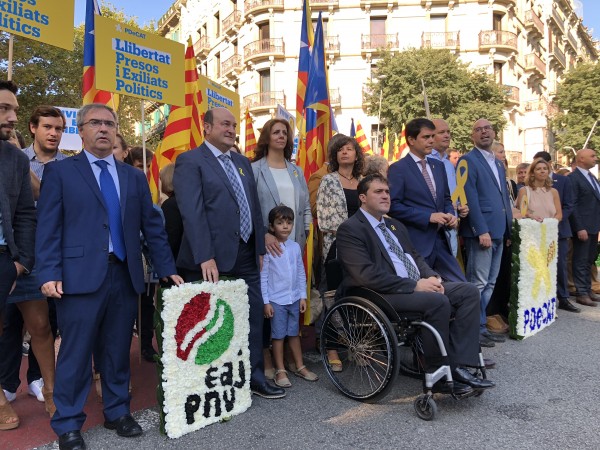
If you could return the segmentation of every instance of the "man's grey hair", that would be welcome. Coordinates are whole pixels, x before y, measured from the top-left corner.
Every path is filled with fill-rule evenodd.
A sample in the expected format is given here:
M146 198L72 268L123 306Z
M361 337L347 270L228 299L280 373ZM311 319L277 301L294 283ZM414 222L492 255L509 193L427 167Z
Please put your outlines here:
M110 107L104 104L98 103L94 103L88 104L80 108L77 114L77 119L76 123L78 128L81 128L85 122L85 118L90 110L100 109L104 109L110 112L114 119L115 123L118 123L117 116L114 110Z

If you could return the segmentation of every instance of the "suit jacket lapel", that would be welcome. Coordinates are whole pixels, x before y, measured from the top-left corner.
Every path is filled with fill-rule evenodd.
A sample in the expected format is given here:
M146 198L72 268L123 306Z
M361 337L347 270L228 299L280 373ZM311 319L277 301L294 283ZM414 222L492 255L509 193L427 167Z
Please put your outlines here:
M235 201L237 202L236 196L230 181L224 169L220 163L207 146L203 145L201 148L201 155L205 158L207 162L211 167L214 173L216 173L221 179Z
M120 194L121 219L124 224L125 213L126 209L128 186L129 177L127 176L127 172L124 163L119 162L115 160L116 162L116 167L119 180Z
M287 170L290 177L292 181L294 187L295 207L294 211L300 211L300 189L301 191L300 183L298 178L299 174L295 167L291 163L286 163Z
M367 230L371 240L375 242L382 254L384 258L395 271L393 263L386 248L379 237L377 233L373 228L368 220L365 216L360 209L354 214L363 224Z
M474 155L484 167L484 170L486 170L488 174L494 182L495 185L502 194L502 188L498 184L496 177L485 158L477 148L475 148L471 151L474 152ZM494 162L497 164L497 161ZM502 180L499 181L502 183Z
M588 179L584 173L577 169L574 171L579 175L582 182L583 184L584 182L586 186L589 186L592 191L593 194L597 200L600 200L600 194L597 189L594 188L591 184L591 180ZM596 179L596 183L595 186L596 188L600 189L600 186Z
M281 203L279 195L276 184L269 167L267 162L266 157L260 160L260 167L261 173L264 179L268 189L276 205L278 205Z
M86 156L83 151L71 158L74 158L76 163L75 166L88 186L106 210L109 211L105 203L104 198L101 192L97 181L90 164Z

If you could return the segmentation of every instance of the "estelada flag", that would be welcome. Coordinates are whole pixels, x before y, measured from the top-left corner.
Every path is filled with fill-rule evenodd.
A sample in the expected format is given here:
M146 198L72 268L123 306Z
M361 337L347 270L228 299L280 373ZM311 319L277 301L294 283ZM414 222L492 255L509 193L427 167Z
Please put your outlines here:
M153 200L157 204L160 198L159 183L159 173L162 168L170 163L174 163L178 155L184 152L197 147L203 143L203 128L200 107L203 101L201 91L199 87L195 56L191 38L189 36L185 56L185 105L181 107L171 106L162 142L153 157L150 168L147 175Z
M82 91L82 104L100 103L111 107L116 111L119 105L119 96L110 92L96 89L95 86L95 16L100 14L100 10L96 0L87 0L86 7L85 29L84 42L84 61Z

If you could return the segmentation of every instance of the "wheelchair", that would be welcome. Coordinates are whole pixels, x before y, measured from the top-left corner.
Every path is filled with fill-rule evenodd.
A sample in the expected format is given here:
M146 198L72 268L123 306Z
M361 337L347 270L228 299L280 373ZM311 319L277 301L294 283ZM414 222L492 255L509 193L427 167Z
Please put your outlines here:
M424 371L422 347L420 343L419 331L432 333L436 340L442 356L447 358L447 352L440 334L418 314L400 314L379 294L367 288L350 289L346 296L335 300L334 304L328 309L323 321L320 337L320 351L325 370L331 381L343 395L355 400L370 403L375 402L388 394L400 371L406 375L423 381L423 393L416 398L413 405L418 418L429 421L433 419L437 412L437 406L433 396L432 387L438 381L445 378L447 384L452 384L452 373L449 365L443 365L433 372ZM341 267L337 261L330 261L327 270L328 289L339 285L343 276ZM336 350L344 367L341 372L334 372L329 364L327 354L328 350ZM471 368L474 375L486 379L486 372L482 354L479 352L479 366ZM483 390L474 390L470 393L462 396L451 394L456 399L482 395Z

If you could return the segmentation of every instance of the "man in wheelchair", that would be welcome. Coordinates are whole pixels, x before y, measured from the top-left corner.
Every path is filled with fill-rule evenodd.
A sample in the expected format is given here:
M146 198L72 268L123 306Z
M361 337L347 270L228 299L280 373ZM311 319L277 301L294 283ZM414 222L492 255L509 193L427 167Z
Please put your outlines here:
M479 291L474 285L464 282L445 282L432 270L415 250L405 227L398 221L384 216L390 210L390 193L387 180L379 174L365 176L358 184L358 193L361 205L356 214L343 223L337 230L337 258L344 270L344 278L340 288L342 294L350 288L363 287L378 292L398 313L420 313L422 320L433 326L441 336L448 353L448 361L442 356L434 336L426 331L421 333L426 371L434 370L441 365L450 364L454 385L440 381L434 385L433 391L463 395L472 391L490 388L495 385L492 381L475 376L466 368L479 366L479 314L480 302ZM453 313L454 320L449 320Z

